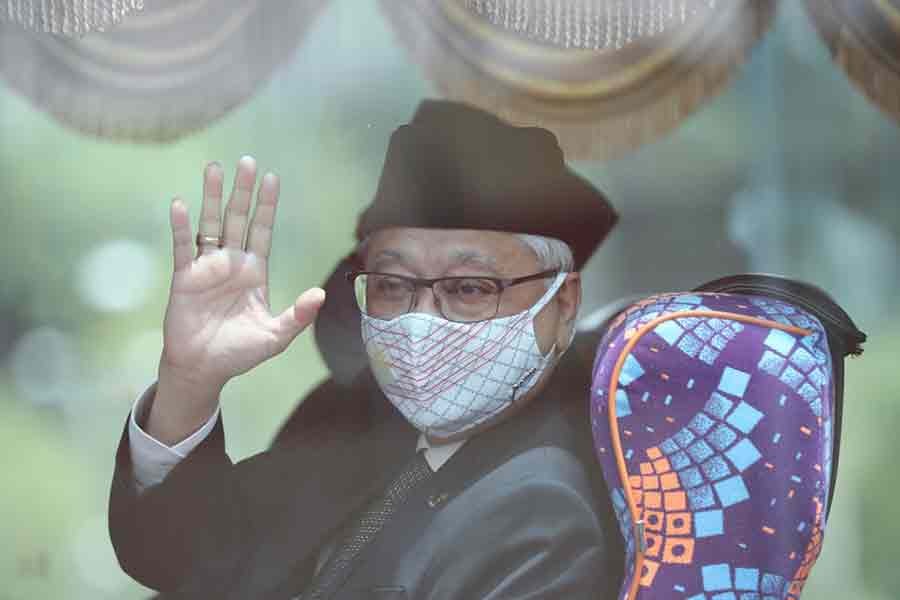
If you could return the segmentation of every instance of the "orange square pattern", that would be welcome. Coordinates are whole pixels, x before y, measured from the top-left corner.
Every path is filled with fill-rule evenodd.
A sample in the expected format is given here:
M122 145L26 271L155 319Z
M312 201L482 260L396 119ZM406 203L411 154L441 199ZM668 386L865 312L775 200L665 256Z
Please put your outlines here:
M657 473L666 473L672 470L669 462L667 458L662 458L654 461L653 466Z
M660 482L663 490L671 490L679 487L679 481L676 473L670 472L660 476Z
M692 527L692 515L688 512L676 512L666 514L666 535L690 535Z
M658 511L646 510L643 516L645 525L645 529L652 531L662 531L664 523L664 514Z
M647 532L645 533L646 549L645 556L656 558L659 556L663 545L664 538L660 535L653 533Z
M682 491L677 491L673 492L665 492L665 509L668 511L678 511L685 510L687 505L686 502L686 494Z
M643 564L644 566L640 581L640 585L646 587L651 587L654 580L659 568L659 563L651 560L644 560Z
M694 540L690 538L685 538L671 537L666 540L663 555L663 562L674 564L690 564L693 558L694 544Z

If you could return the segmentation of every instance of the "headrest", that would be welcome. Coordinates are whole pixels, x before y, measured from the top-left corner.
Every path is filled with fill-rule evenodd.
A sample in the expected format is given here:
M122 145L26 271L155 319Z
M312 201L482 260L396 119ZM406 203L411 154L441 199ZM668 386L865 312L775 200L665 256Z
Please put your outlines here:
M687 598L739 597L743 593L797 599L821 546L833 484L831 475L835 433L835 396L842 382L837 379L830 333L819 314L821 307L799 293L789 303L777 295L799 287L750 288L754 276L743 276L741 293L707 291L653 295L633 303L608 322L600 338L593 369L590 407L595 447L627 547L626 574L620 598L660 599Z

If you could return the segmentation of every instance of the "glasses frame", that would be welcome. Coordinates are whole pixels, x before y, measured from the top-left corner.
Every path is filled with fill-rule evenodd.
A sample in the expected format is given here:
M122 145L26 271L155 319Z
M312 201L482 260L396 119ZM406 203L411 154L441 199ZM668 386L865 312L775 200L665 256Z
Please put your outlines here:
M400 313L388 319L367 315L373 318L386 321L410 313L412 308L416 305L420 288L430 288L435 298L435 303L442 317L452 322L469 323L475 323L495 319L499 313L500 301L506 288L523 283L555 276L562 272L559 268L542 271L534 274L513 278L502 278L480 275L470 275L450 276L434 278L420 278L390 273L375 271L350 271L344 274L351 286L355 287L355 280L362 275L379 275L397 278L413 284L414 290L408 307L405 312ZM481 279L493 282L499 289L495 311L493 316L471 321L460 321L452 319L445 314L438 295L434 293L433 286L437 283L443 281L464 280L468 279Z

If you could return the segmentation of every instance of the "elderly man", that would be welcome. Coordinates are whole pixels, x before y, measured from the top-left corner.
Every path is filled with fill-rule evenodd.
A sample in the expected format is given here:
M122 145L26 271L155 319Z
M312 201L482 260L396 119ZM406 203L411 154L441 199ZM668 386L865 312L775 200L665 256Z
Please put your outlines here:
M620 552L616 533L604 529L605 501L591 457L587 402L589 372L568 354L581 297L580 268L618 218L603 196L566 167L553 135L542 129L513 127L488 114L453 102L425 101L410 122L393 133L375 199L358 221L357 269L347 273L344 294L358 305L361 343L370 363L348 389L313 395L298 408L289 434L271 449L234 465L226 455L218 396L228 380L279 354L314 320L325 299L322 289L309 289L288 309L274 317L269 310L267 268L279 183L271 173L262 178L252 219L249 212L256 175L253 159L242 159L221 225L222 171L216 164L206 168L196 257L187 210L178 198L171 205L174 267L158 381L137 400L119 446L110 502L110 531L120 563L131 576L171 598L366 598L399 599L602 598L614 596L620 574L609 570Z

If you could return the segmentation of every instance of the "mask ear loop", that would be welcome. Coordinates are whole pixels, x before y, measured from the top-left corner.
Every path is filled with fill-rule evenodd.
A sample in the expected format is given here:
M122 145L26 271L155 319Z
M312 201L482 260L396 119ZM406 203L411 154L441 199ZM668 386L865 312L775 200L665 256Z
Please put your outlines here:
M528 379L534 375L537 370L537 367L532 367L524 376L512 386L512 391L510 400L513 404L515 401L518 390Z
M548 289L544 296L529 310L532 318L546 306L561 287L566 278L567 272L561 272L556 275L555 280ZM512 387L510 402L514 404L519 388L523 385L538 371L538 367L531 367ZM555 343L553 347L543 359L544 363L549 362L554 355L561 356L564 351L558 351ZM573 325L569 342L566 349L570 346L575 333Z

